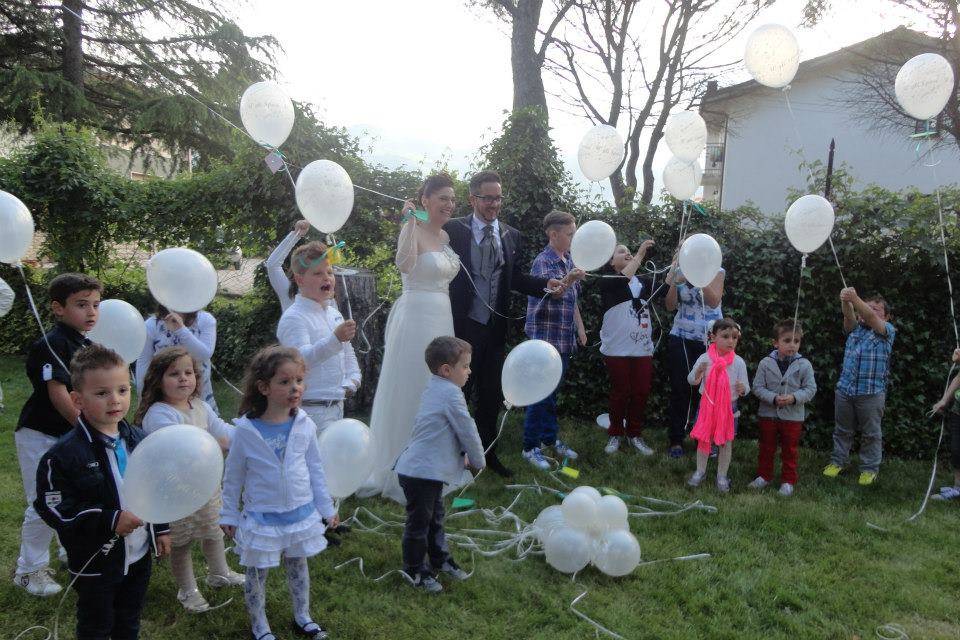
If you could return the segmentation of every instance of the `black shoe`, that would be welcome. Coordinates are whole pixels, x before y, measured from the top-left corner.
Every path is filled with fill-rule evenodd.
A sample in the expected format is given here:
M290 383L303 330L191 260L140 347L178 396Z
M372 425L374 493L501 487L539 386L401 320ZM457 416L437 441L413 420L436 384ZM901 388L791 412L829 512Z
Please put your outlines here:
M504 478L513 478L513 472L501 463L498 458L492 457L487 462L487 467L495 473Z
M342 535L350 532L352 528L348 525L344 524L339 524L333 531L339 535Z
M325 537L329 546L333 547L341 545L341 540L329 530L324 533L324 537Z
M269 632L259 637L259 638L251 632L251 636L252 640L277 640L276 636L271 632Z
M328 638L328 633L317 622L311 622L301 626L301 625L294 620L291 623L291 627L294 632L303 637L313 638L317 640L323 640ZM307 627L313 627L308 631Z

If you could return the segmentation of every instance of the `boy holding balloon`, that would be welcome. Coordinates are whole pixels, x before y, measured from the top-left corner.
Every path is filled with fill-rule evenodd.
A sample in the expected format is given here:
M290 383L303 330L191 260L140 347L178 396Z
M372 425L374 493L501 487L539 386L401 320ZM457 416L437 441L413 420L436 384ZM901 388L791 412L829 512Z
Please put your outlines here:
M21 546L13 583L35 596L52 596L63 589L53 579L49 571L49 549L54 533L37 514L32 504L36 495L36 475L40 459L63 435L69 432L77 421L77 411L71 399L71 377L68 366L75 353L90 342L84 335L96 325L103 285L95 277L77 273L65 273L57 276L49 283L48 294L56 323L48 333L30 346L25 365L27 375L33 387L33 391L21 411L14 436L27 504L21 534Z
M70 572L76 577L73 585L77 593L76 638L137 638L141 613L152 568L152 555L165 556L171 551L167 524L146 524L125 508L122 495L123 479L129 457L144 437L143 432L130 426L124 419L129 408L131 391L128 368L118 353L95 344L80 350L71 362L70 374L73 388L69 396L78 414L76 426L44 455L36 474L36 495L34 507L46 523L55 529L66 550Z
M530 339L539 339L551 343L561 355L563 373L565 373L571 356L576 350L577 343L586 347L586 334L578 307L579 281L585 277L584 271L575 267L570 255L570 248L576 229L576 220L569 212L553 211L545 216L543 225L549 244L535 259L531 268L531 276L560 280L563 286L548 297L539 298L528 296L525 332ZM540 447L552 447L558 457L575 460L579 455L557 437L559 425L556 413L557 393L556 388L547 398L527 407L524 421L523 456L533 467L543 470L549 469L549 464Z

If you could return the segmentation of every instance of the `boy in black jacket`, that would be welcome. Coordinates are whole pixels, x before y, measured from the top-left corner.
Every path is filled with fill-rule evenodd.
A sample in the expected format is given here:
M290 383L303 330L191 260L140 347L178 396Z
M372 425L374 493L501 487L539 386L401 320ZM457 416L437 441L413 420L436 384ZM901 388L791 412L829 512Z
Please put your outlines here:
M145 524L129 511L124 510L119 491L129 456L144 436L124 421L130 402L129 372L121 357L107 348L94 344L79 351L71 362L72 399L80 415L76 427L56 443L42 458L37 473L37 497L33 505L44 521L56 530L67 552L70 573L77 577L73 587L78 591L76 640L135 640L139 632L141 612L151 572L151 550L161 557L169 552L170 544L167 524Z

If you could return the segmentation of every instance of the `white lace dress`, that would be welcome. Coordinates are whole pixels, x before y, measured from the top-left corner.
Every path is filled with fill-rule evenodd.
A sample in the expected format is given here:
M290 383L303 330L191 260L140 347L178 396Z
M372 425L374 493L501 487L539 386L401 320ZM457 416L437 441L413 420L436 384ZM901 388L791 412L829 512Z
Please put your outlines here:
M431 374L423 358L426 347L434 338L444 335L455 335L448 286L460 269L459 257L447 244L442 251L421 253L410 273L402 274L403 290L389 313L385 331L385 349L374 401L370 424L374 439L375 457L370 480L357 493L362 496L382 495L401 503L407 503L392 466L408 442L421 397Z

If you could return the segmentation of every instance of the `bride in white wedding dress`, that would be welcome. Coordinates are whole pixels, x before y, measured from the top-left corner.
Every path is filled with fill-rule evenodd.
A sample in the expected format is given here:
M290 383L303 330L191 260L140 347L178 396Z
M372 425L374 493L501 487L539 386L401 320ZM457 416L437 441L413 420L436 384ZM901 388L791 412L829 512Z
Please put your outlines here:
M402 293L389 313L385 331L385 348L370 421L375 453L370 479L357 493L361 496L383 495L403 504L406 500L392 467L408 441L423 392L431 374L423 357L430 340L442 335L455 335L448 286L460 269L459 256L448 246L449 240L443 228L455 209L453 182L446 174L429 176L421 188L419 201L430 217L426 223L411 215L400 231L396 259L403 285ZM414 208L409 200L404 206L404 215Z

